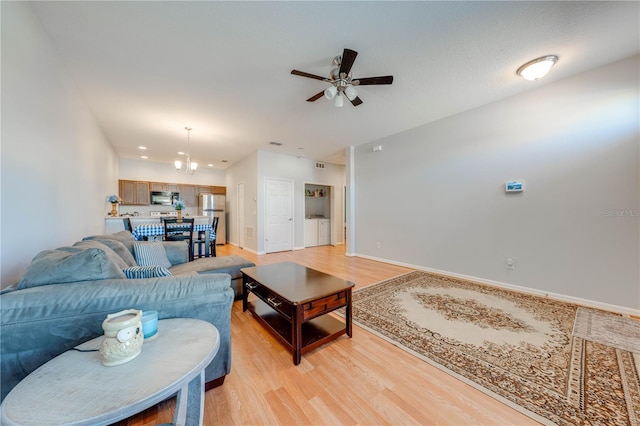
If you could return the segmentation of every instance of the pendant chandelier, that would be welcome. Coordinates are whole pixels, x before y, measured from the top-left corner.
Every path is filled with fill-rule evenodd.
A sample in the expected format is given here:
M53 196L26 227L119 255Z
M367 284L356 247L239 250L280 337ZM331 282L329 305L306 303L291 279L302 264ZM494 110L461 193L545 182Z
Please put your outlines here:
M176 160L174 164L175 164L176 170L180 173L187 173L193 176L198 166L197 162L191 162L190 155L190 131L193 129L190 127L185 127L185 130L187 130L188 136L188 142L186 154L185 153L186 161L184 165L180 160Z

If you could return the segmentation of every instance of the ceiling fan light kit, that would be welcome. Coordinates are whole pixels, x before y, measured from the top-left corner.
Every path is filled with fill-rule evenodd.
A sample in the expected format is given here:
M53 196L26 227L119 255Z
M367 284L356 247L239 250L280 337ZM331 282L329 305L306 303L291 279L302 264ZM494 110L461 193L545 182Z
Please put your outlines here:
M331 86L306 100L312 103L323 96L330 100L334 100L335 107L342 107L344 103L344 96L351 102L353 106L357 106L363 103L358 96L358 92L354 86L392 84L393 80L393 76L385 76L353 79L351 69L358 53L350 49L345 48L342 56L337 56L333 58L333 64L338 68L333 68L330 72L328 78L292 69L291 74L323 81L329 83Z
M337 88L335 86L331 86L324 91L324 95L327 99L331 100L336 96L337 92Z

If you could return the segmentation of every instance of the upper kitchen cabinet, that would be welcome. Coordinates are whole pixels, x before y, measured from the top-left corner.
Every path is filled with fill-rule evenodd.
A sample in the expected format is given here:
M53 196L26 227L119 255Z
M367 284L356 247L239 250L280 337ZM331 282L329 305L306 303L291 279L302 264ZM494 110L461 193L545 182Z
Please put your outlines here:
M150 182L150 190L153 191L162 191L175 192L179 192L178 187L180 186L177 184L172 183L156 182Z
M197 192L197 187L194 185L178 185L177 192L179 192L180 199L184 200L185 206L192 207L197 207L198 203Z
M217 195L226 195L226 187L220 186L206 186L198 185L197 188L197 194L204 193L212 194Z
M121 199L123 205L149 205L150 187L149 182L141 181L119 180L119 196Z

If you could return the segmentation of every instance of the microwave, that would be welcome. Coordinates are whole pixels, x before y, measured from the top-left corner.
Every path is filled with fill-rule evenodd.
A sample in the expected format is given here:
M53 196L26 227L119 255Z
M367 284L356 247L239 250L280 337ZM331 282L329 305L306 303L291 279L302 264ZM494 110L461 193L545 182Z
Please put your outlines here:
M150 191L150 205L173 205L173 203L179 199L179 192L157 191Z

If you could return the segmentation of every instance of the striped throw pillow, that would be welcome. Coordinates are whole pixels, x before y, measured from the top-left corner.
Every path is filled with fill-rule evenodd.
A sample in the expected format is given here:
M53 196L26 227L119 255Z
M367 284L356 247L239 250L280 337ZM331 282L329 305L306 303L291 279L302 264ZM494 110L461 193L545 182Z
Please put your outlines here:
M134 242L134 250L137 266L161 266L169 269L172 266L167 257L165 249L162 242Z
M165 268L161 266L136 266L134 267L130 267L123 269L123 271L127 278L131 279L146 278L151 278L168 276L172 275L170 271Z

